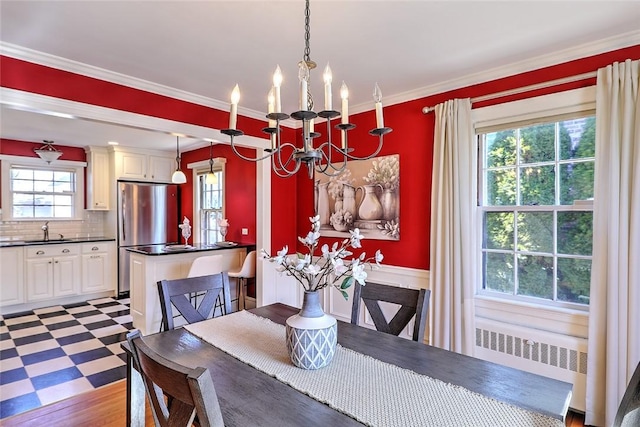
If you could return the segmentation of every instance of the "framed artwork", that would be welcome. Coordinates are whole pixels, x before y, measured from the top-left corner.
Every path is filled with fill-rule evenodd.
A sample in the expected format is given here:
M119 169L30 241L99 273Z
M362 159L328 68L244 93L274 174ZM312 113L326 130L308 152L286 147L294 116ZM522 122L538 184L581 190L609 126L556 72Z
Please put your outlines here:
M321 236L334 237L349 237L349 231L359 227L361 234L367 239L400 240L399 208L400 204L399 193L399 154L365 160L348 161L347 166L340 174L331 177L321 174L315 174L315 210L320 217L321 229Z

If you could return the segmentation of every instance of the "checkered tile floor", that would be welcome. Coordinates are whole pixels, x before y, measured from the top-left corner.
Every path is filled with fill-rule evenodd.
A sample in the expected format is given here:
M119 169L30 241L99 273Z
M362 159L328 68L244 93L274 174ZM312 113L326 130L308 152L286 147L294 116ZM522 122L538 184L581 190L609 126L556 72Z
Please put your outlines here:
M104 298L96 300L62 306L56 306L15 314L0 316L0 419L85 392L126 377L126 359L119 342L126 340L126 333L133 328L129 308L129 299Z

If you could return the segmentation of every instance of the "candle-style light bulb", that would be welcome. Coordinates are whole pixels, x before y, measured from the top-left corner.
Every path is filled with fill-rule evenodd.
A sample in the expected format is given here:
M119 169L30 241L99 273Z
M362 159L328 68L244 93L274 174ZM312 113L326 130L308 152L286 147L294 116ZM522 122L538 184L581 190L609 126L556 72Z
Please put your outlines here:
M329 65L328 63L325 68L323 73L325 101L324 108L327 112L328 111L332 110L332 94L331 90L332 76L332 72Z
M340 93L342 101L342 112L341 110L342 119L341 123L344 124L348 124L349 122L348 103L348 99L349 93L348 88L344 81L343 81L341 86Z
M229 120L229 129L236 129L237 117L237 110L238 104L240 97L240 93L238 84L236 84L231 94L231 108Z
M274 73L273 78L273 82L275 102L275 112L280 114L281 110L281 106L280 89L283 79L282 73L279 64Z
M309 76L309 69L307 64L304 60L299 63L298 77L300 84L300 111L307 111L308 109L307 91Z
M275 109L275 101L274 88L272 87L268 94L268 114L274 113ZM268 127L274 128L276 125L276 121L271 119L269 119L268 123Z
M376 83L374 88L373 97L375 103L376 121L376 126L378 129L384 127L384 123L382 107L382 93L377 83Z

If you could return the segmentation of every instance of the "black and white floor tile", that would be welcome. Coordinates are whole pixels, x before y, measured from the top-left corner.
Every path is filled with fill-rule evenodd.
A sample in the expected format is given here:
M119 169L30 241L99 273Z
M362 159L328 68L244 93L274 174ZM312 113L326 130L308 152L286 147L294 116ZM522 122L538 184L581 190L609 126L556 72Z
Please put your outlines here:
M127 332L133 328L129 308L129 299L104 298L75 304L49 307L0 317L0 419L20 413L76 395L125 378L126 374L126 358L119 343L125 341Z

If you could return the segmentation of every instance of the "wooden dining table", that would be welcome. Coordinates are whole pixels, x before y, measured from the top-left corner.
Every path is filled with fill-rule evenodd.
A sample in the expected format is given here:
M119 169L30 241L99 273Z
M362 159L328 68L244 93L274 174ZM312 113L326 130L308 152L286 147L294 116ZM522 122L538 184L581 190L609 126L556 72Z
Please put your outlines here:
M349 426L362 424L350 417L235 358L184 329L178 329L144 336L145 342L161 356L186 366L208 368L212 375L226 426ZM458 386L492 399L563 421L567 413L572 391L571 384L467 356L344 322L338 321L338 343L344 347L390 364ZM133 426L144 426L145 391L140 376L133 368L129 357L128 372L127 423ZM248 311L283 325L287 318L300 310L293 307L277 303ZM130 350L126 342L121 344L130 356ZM354 393L366 393L366 390L354 390Z

